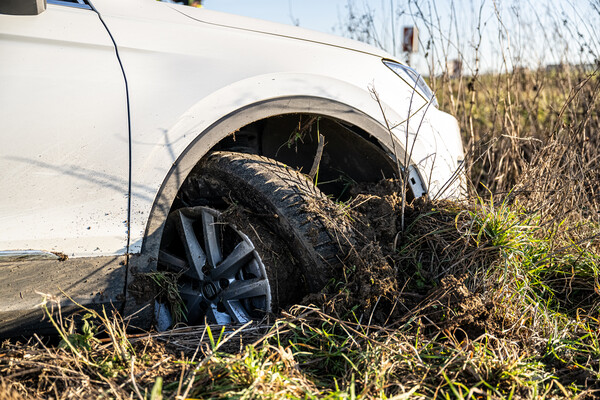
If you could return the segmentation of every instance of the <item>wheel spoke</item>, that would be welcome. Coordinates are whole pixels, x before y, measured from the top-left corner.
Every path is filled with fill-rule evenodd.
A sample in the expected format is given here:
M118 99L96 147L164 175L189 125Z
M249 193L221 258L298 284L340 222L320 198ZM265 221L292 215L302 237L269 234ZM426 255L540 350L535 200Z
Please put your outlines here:
M252 319L248 314L245 308L244 308L239 300L230 300L222 302L227 310L229 315L236 323L241 324L246 323Z
M243 241L237 245L231 253L224 261L211 271L210 275L213 280L216 280L224 278L233 278L242 266L250 260L253 255L254 248L249 242Z
M159 263L168 269L176 271L182 271L179 289L181 298L185 304L188 324L214 323L224 325L235 323L245 323L252 320L253 310L259 309L269 313L271 301L270 289L264 265L250 239L233 225L219 221L219 211L203 206L181 208L169 215L180 240L180 244L173 241L159 251ZM199 233L200 225L203 233Z
M227 313L218 311L216 304L211 304L209 308L206 313L206 318L209 323L214 323L220 325L226 325L231 324L232 320L231 316Z
M163 264L165 264L178 270L185 270L188 268L188 264L186 261L179 258L171 254L166 252L167 251L160 250L159 255L159 261Z
M200 280L206 279L202 270L205 265L206 265L207 257L202 249L193 229L193 219L186 216L181 212L178 212L177 227L181 238L184 245L189 264L192 266L197 275Z
M203 322L198 320L203 316L203 310L202 303L206 301L203 296L196 290L186 285L187 286L180 287L180 295L186 306L187 322L190 323Z
M214 215L207 209L202 209L202 222L204 237L204 241L208 262L211 267L216 267L218 263L220 263L222 259L222 255L219 243L219 238L218 238Z
M234 281L227 289L223 291L221 296L224 301L231 300L236 300L260 296L266 296L270 290L268 281L265 279L249 279L251 280L239 281Z
M195 269L189 267L188 261L162 250L159 253L159 262L163 265L168 266L169 270L174 271L192 279L198 279Z
M255 277L264 277L264 270L260 268L262 263L259 264L259 263L256 258L253 258L247 265L244 269L244 271L248 273L253 275Z

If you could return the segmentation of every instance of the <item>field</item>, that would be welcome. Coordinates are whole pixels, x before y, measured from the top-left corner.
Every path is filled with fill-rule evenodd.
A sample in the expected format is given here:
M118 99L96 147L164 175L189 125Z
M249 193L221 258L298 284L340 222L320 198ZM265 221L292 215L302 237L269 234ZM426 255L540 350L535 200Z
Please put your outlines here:
M335 204L336 211L327 215L335 225L341 221L352 226L355 234L344 242L346 268L320 294L307 297L301 303L259 323L226 329L215 326L181 328L159 333L131 333L118 315L81 310L86 323L76 331L68 319L62 318L53 298L44 299L48 317L53 319L59 337L51 340L35 336L28 342L5 341L0 347L0 399L45 398L189 399L210 398L297 398L356 399L469 398L516 399L595 398L600 396L600 152L600 63L585 66L564 64L561 68L522 68L463 76L434 75L429 79L442 108L458 118L464 137L470 200L462 203L419 199L403 207L400 182L392 180L354 187L350 201Z

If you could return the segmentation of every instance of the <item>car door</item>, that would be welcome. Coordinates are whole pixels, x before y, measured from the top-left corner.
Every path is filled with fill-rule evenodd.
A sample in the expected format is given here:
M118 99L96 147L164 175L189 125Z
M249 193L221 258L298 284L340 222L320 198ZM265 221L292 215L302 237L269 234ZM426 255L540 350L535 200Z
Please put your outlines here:
M96 12L83 1L48 1L46 12L33 16L0 15L0 256L24 250L38 250L65 254L70 257L84 257L126 253L127 241L129 148L127 103L125 83L112 40Z

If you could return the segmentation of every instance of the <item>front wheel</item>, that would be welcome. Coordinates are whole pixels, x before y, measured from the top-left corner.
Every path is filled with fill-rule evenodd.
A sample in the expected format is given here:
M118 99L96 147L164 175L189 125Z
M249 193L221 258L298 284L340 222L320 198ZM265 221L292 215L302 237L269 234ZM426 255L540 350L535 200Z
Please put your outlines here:
M350 225L338 217L333 224L331 215L337 215L336 205L302 174L274 160L261 156L230 152L214 152L201 162L183 186L168 219L161 246L159 268L178 272L180 294L185 306L187 323L192 324L207 322L220 324L243 323L301 299L304 295L321 290L340 270L340 254L350 237Z

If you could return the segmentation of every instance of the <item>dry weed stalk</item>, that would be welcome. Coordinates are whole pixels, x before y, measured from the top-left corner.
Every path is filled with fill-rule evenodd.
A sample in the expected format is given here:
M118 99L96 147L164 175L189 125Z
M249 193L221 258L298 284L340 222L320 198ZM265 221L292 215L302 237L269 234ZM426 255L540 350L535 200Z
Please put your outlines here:
M570 68L554 71L518 68L507 51L502 58L503 73L483 74L477 61L470 77L429 74L442 105L457 115L469 141L470 173L481 199L468 206L445 202L406 202L406 179L358 189L353 201L330 217L333 225L338 216L362 234L355 238L339 237L350 246L347 268L320 298L321 306L297 306L286 312L273 324L267 321L226 331L214 326L178 328L164 333L130 334L120 317L94 313L98 329L91 337L72 330L57 308L51 315L65 346L51 346L37 339L24 344L4 342L0 348L0 398L148 398L161 395L172 398L284 397L377 398L451 397L464 398L594 398L600 391L600 332L598 324L600 282L599 209L600 156L599 71ZM434 33L439 16L434 2L414 2L416 19L427 21L427 29ZM475 59L480 53L482 13L479 7ZM440 57L447 60L449 47L458 45L447 42Z

